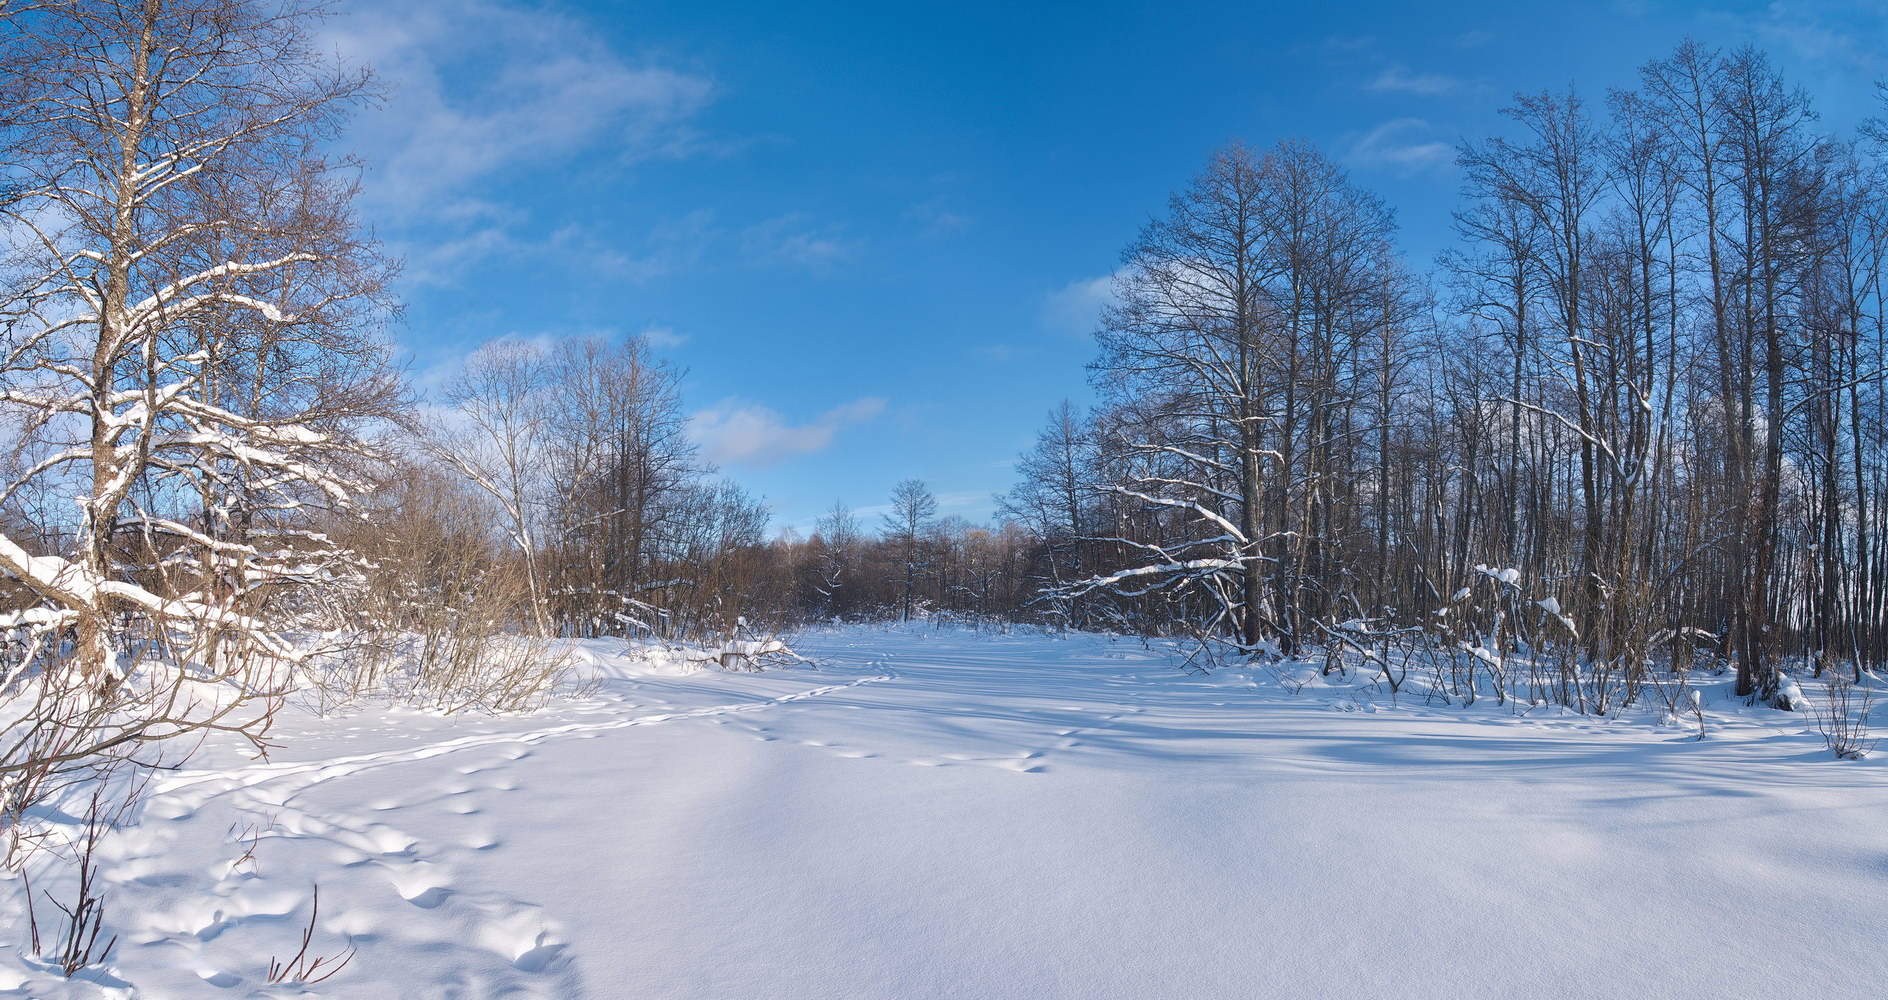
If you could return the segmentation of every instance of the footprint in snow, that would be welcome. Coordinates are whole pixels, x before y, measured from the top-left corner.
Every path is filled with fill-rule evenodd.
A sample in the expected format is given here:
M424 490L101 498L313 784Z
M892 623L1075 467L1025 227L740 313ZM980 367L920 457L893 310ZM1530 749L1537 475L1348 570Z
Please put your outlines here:
M200 970L196 973L202 981L209 985L221 988L229 988L237 985L242 981L241 977L232 972L210 969L208 970Z
M410 896L402 896L408 903L423 909L434 909L444 903L454 892L445 886L433 886L422 890Z
M557 943L540 944L517 956L512 964L521 971L534 973L543 971L557 956L565 946Z

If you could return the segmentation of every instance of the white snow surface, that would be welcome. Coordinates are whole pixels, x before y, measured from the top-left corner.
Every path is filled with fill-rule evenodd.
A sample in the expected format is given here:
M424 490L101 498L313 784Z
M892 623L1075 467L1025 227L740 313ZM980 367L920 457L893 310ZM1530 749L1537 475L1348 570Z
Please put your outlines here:
M279 752L254 763L221 742L154 780L139 817L105 842L106 933L121 937L106 966L67 981L28 953L18 878L1 885L0 994L38 997L621 998L1121 998L1882 996L1888 966L1888 774L1874 761L1834 761L1800 715L1736 707L1723 686L1704 687L1708 739L1645 708L1608 720L1493 706L1447 707L1317 678L1295 694L1265 667L1183 674L1171 649L1123 637L1006 635L918 628L815 631L794 644L819 667L681 674L623 657L620 641L581 644L602 683L530 715L446 717L386 707L323 718L294 709L278 725ZM295 952L316 883L322 903L311 953L359 952L335 978L314 985L266 984L269 961ZM44 866L34 884L60 894L70 885ZM232 866L258 832L253 860Z

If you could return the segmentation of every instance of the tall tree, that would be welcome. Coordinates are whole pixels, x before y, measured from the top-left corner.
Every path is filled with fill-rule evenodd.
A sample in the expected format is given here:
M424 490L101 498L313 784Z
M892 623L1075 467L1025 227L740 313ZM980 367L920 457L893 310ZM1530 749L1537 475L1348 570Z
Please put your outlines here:
M368 73L329 61L310 39L323 5L229 0L76 1L14 6L0 14L0 103L7 107L0 157L11 187L1 209L13 248L3 314L10 333L0 363L0 401L17 428L21 473L0 492L1 503L48 482L77 499L36 551L0 536L0 565L47 608L42 620L75 627L79 667L94 678L118 673L115 638L129 620L186 634L199 656L227 641L276 656L298 655L264 606L272 592L331 578L320 566L340 557L306 529L316 509L346 504L358 485L345 469L366 450L367 425L397 404L397 385L371 332L386 268L351 216L346 169L318 152L354 108L375 96Z
M997 498L997 517L1028 527L1043 542L1045 583L1054 592L1087 574L1087 529L1084 511L1095 491L1091 434L1082 416L1070 401L1065 400L1051 410L1033 448L1019 456L1016 467L1020 479L1008 493ZM1083 619L1079 597L1066 610L1078 624Z
M900 604L902 621L910 621L919 574L927 566L928 534L938 509L937 500L923 480L911 478L901 481L892 491L889 510L882 516L883 529L903 574L903 584Z
M816 566L817 576L814 587L820 598L816 606L824 613L839 615L849 610L857 602L860 581L855 579L859 564L860 547L864 540L864 531L856 515L842 502L836 500L831 508L815 521L815 537L820 548Z
M1217 608L1200 627L1208 634L1230 633L1242 650L1257 651L1270 635L1293 651L1316 622L1349 601L1345 555L1357 542L1351 478L1367 384L1358 365L1366 346L1402 317L1386 287L1402 280L1389 239L1395 223L1379 200L1353 186L1338 167L1306 144L1284 143L1262 155L1239 143L1223 148L1124 253L1115 306L1104 312L1093 379L1109 404L1135 415L1136 429L1120 443L1140 457L1110 488L1127 504L1167 511L1183 523L1151 525L1153 534L1118 533L1109 540L1142 553L1136 564L1092 576L1076 589L1129 595L1147 587L1192 589Z

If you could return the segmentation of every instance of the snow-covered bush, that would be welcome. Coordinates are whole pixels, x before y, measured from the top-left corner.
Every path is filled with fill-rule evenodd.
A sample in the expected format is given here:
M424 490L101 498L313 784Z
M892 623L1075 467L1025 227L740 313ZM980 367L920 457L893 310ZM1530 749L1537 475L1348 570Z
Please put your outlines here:
M1501 705L1512 699L1531 705L1557 704L1584 714L1607 715L1635 702L1651 667L1640 642L1631 653L1621 646L1609 657L1592 656L1580 626L1555 596L1529 594L1520 569L1477 565L1472 576L1434 616L1432 625L1440 647L1433 656L1430 696L1472 704L1485 686Z
M771 666L796 664L811 665L809 661L792 650L788 644L776 635L757 633L744 618L737 618L736 624L720 640L696 646L685 645L678 648L683 658L701 667L712 665L724 670L750 672L759 672Z

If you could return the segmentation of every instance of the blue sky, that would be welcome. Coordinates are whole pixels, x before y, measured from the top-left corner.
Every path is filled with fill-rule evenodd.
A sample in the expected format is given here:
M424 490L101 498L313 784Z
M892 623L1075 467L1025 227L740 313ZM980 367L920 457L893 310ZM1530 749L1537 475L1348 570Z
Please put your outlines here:
M702 453L773 506L776 526L805 526L836 499L869 510L906 476L926 479L950 513L981 521L1049 409L1065 396L1085 401L1092 320L1122 246L1220 143L1309 137L1398 210L1404 247L1419 270L1445 245L1458 187L1452 145L1501 129L1497 111L1514 92L1575 85L1596 100L1689 34L1713 45L1758 44L1815 97L1826 127L1842 134L1875 109L1872 81L1888 75L1888 2L1531 4L865 4L387 0L359 3L325 28L340 51L370 61L397 90L386 107L361 115L348 141L371 164L361 210L407 266L399 287L408 311L396 334L423 386L439 383L469 351L494 338L642 333L687 373L685 399Z

